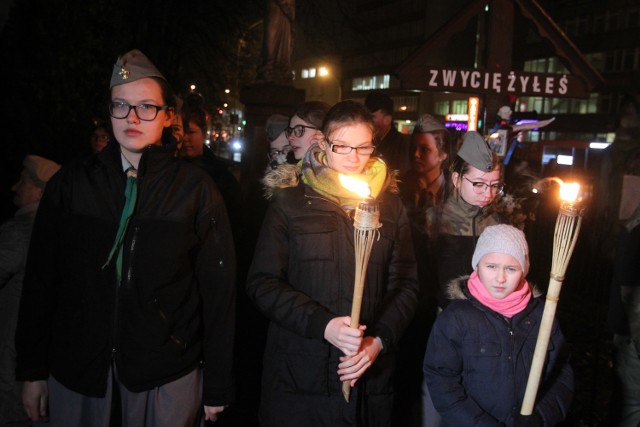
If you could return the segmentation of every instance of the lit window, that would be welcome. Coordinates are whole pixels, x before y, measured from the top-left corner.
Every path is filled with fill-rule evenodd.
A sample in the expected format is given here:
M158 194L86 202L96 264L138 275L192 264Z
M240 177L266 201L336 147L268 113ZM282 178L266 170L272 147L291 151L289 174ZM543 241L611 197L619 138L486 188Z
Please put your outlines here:
M307 69L302 69L301 72L301 77L302 79L306 79L309 78L309 70Z
M448 100L444 100L446 101L436 101L434 104L434 113L440 115L445 115L450 113L450 104Z
M556 158L559 165L569 165L567 166L573 165L573 156L569 155L562 155L558 154Z
M316 76L316 68L310 68L309 71L309 78L315 78Z
M384 89L388 89L390 82L390 75L377 75L375 76L370 76L360 77L352 79L352 90L355 91L365 90Z

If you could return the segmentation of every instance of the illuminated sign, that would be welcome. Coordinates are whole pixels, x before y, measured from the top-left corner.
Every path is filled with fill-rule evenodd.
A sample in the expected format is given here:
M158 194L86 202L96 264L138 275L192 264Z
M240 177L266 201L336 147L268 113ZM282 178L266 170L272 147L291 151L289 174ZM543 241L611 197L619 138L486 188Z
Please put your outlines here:
M468 129L470 131L477 131L478 120L479 102L479 97L468 97Z
M467 122L468 120L468 114L448 114L444 117L446 121L457 122Z
M452 129L456 131L462 132L466 132L468 130L468 126L467 122L445 122L444 126L448 129Z
M461 132L465 132L468 130L468 126L469 114L446 114L445 117L445 122L444 124L446 128Z
M566 74L553 74L533 73L517 71L489 71L473 69L437 68L426 66L420 69L421 80L411 79L405 83L415 87L415 89L478 93L486 93L521 96L570 97L579 98L586 98L590 95L585 83L581 78Z

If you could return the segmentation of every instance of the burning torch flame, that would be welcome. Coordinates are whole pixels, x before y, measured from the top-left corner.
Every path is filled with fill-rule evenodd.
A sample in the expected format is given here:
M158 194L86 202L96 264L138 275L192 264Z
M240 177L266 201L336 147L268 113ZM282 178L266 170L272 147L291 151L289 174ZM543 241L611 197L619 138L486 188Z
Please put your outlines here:
M368 184L365 182L351 177L343 174L339 174L339 178L342 185L344 187L348 190L357 194L362 198L366 198L370 196L370 190Z
M580 187L579 183L563 183L560 188L560 196L561 200L567 202L572 203L576 201L579 193Z

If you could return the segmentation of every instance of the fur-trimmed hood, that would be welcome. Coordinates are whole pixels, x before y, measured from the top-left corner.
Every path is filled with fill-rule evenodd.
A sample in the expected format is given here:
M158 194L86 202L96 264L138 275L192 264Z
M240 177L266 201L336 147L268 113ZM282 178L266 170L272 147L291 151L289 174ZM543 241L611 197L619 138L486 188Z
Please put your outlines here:
M275 191L279 189L297 186L300 180L301 174L301 170L297 165L285 163L277 166L277 167L267 172L261 180L264 188L264 198L270 201Z
M297 186L300 180L302 173L299 166L292 164L282 164L267 172L261 180L264 188L264 196L266 200L271 200L276 190L291 187ZM392 193L399 193L397 171L387 170L383 191L388 191Z
M445 291L445 295L448 300L463 300L468 299L466 291L467 289L467 282L471 276L467 275L465 276L461 276L457 278L452 280L446 284ZM536 298L540 297L542 294L538 288L532 283L528 282L532 292L532 296Z

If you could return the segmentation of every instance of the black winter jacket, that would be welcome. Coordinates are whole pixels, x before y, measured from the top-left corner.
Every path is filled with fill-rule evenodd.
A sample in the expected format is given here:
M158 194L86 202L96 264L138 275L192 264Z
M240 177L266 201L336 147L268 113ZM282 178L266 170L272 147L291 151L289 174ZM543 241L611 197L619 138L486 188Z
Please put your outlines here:
M514 426L514 418L521 408L544 307L543 301L533 297L525 309L509 319L483 305L468 292L466 276L450 282L448 295L452 300L437 318L430 335L424 361L424 375L434 406L441 415L443 426ZM569 350L556 320L553 325L546 361L534 409L542 417L544 426L554 426L567 416L573 394L573 373L568 361Z
M45 380L50 373L67 388L89 396L104 397L111 360L115 361L121 382L132 392L144 391L180 378L204 362L204 404L214 406L231 403L233 391L231 373L235 307L235 262L232 237L223 201L212 180L200 169L175 158L175 146L148 146L141 157L138 172L138 201L126 233L123 249L122 283L117 287L114 262L102 269L115 238L124 202L125 177L118 144L111 144L103 152L65 167L48 183L36 220L28 259L17 334L17 377L21 380Z
M368 325L364 335L379 336L384 344L383 352L352 391L350 404L344 403L337 368L341 352L324 339L324 329L333 317L350 315L354 285L355 265L354 261L353 222L340 206L322 197L307 185L301 185L276 191L263 224L247 283L248 294L271 321L265 350L261 412L261 421L265 426L342 425L345 419L359 419L358 425L390 425L395 345L413 316L417 295L416 267L410 237L410 227L400 199L394 194L384 193L379 197L381 216L380 240L374 241L365 283L360 324Z

